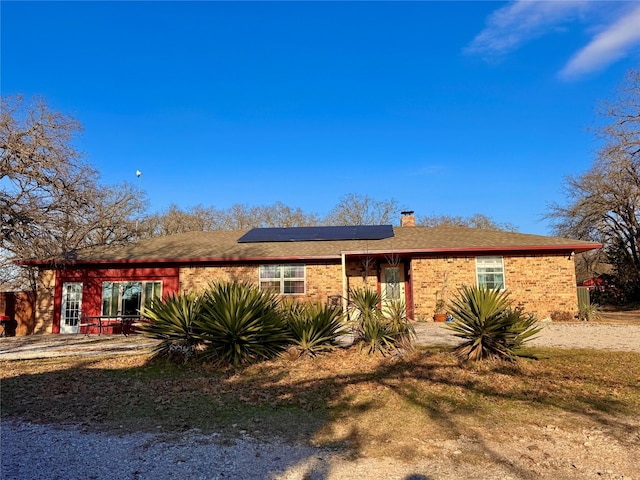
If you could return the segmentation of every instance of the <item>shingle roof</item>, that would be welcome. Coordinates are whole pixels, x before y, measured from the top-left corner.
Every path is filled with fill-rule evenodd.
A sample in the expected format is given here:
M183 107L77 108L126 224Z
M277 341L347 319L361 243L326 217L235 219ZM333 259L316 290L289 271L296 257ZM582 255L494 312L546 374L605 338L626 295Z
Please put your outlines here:
M600 244L578 240L501 231L449 226L436 227L394 227L394 237L378 240L355 240L243 243L236 242L246 231L224 231L194 232L153 238L122 246L106 246L79 251L73 263L93 263L178 262L259 260L264 259L317 259L340 258L341 254L371 253L428 253L499 252L516 251L520 252L546 250L579 252L601 247Z

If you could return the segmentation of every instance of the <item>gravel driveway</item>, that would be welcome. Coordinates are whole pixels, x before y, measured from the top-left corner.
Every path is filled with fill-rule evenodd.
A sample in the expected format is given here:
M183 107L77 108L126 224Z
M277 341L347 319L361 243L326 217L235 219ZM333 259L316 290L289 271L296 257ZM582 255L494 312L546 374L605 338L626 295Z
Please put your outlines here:
M33 336L0 338L0 361L5 360L31 359L75 355L88 355L138 353L149 350L159 342L138 335L126 336L118 335L87 336L81 335L31 335ZM640 351L640 324L608 324L583 322L581 323L544 323L542 331L530 342L534 346L568 348L592 348L605 350ZM459 341L443 324L430 322L414 323L416 329L418 345L455 345Z
M542 323L542 330L529 344L542 347L577 348L626 351L640 351L640 324L612 324L581 322L577 323ZM431 322L415 323L418 336L417 343L421 345L455 345L459 341L444 325Z
M5 480L66 480L107 479L128 480L209 479L308 480L393 479L401 480L506 479L536 479L535 469L547 468L544 461L550 464L548 472L554 479L632 479L628 472L640 453L640 446L624 451L618 440L604 431L566 432L553 425L527 427L521 432L514 432L513 445L493 444L486 438L483 447L500 453L501 461L479 466L455 460L467 450L477 448L473 440L465 437L435 445L441 453L436 457L424 458L409 463L390 458L348 458L335 451L282 443L277 438L268 443L259 442L240 430L234 444L220 442L216 435L202 435L198 430L170 436L137 433L120 435L86 432L79 427L74 429L4 420L0 432L2 445L0 477ZM151 348L155 342L136 336L69 337L52 336L0 338L0 362L13 359L39 358L64 355L110 353L135 353ZM568 324L547 324L532 344L541 346L640 351L640 325L629 325L572 323ZM418 345L455 344L456 339L442 324L417 323ZM523 462L538 461L542 463L531 463L531 470L522 468ZM640 437L633 443L640 444Z

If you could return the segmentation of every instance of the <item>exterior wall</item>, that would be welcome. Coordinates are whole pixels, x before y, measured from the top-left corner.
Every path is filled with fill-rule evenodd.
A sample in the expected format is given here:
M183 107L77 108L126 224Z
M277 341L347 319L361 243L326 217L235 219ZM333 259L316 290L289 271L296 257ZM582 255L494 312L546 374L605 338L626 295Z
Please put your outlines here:
M548 318L553 311L569 312L573 316L578 310L574 259L562 254L556 255L503 256L504 263L505 285L515 306L522 306L526 312L535 313L539 319ZM445 286L447 300L451 300L461 285L473 285L477 283L475 257L425 257L412 259L412 271L415 318L425 317L431 318L434 312L437 292Z
M62 292L63 282L82 282L83 286L82 299L82 313L86 315L100 315L102 311L102 283L106 281L162 281L162 294L165 296L178 291L178 268L162 266L156 267L147 265L143 267L134 267L71 269L58 270L55 282L53 309L49 309L47 313L51 323L48 333L60 333L60 323Z
M378 276L377 272L378 264L378 260L370 258L361 258L363 259L351 260L346 260L346 272L348 289L355 289L366 288L376 290L379 288L378 283Z
M259 264L225 264L221 265L201 266L188 266L180 268L180 292L192 291L201 292L213 281L242 281L257 285L259 280ZM295 262L296 263L305 263L306 285L306 294L292 296L299 299L307 301L327 302L328 297L342 294L342 271L340 262L334 262L326 264Z
M36 296L35 292L22 292L0 292L0 315L7 316L12 320L5 325L4 335L8 336L21 336L33 333L35 326L35 308Z
M201 292L211 283L215 281L220 281L227 282L231 281L248 282L254 284L258 284L258 265L238 264L222 264L224 265L206 266L185 266L180 268L179 275L180 282L179 289L181 293L192 292Z
M35 313L35 324L33 329L30 333L52 333L53 319L54 315L56 280L56 274L55 270L44 270L40 269L38 273L37 290Z
M574 259L562 254L550 256L525 256L505 258L505 280L507 289L513 292L512 297L518 305L524 307L525 311L536 313L539 319L548 318L553 311L568 312L573 316L578 313L578 303Z

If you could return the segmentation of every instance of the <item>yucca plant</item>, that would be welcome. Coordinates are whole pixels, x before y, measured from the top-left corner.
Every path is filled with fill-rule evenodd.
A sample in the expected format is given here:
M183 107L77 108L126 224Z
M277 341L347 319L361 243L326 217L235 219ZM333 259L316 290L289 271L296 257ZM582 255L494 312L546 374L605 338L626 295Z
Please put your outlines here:
M380 307L382 300L380 294L369 289L358 289L350 291L350 312L355 343L359 344L361 349L366 349L368 353L381 353L385 355L393 350L409 346L415 335L415 331L406 316L406 308L402 301L388 302L383 313Z
M381 302L381 295L377 292L367 288L349 289L349 302L348 311L351 325L353 332L355 342L360 340L365 322L374 318L378 319L381 315L379 306Z
M257 287L247 283L235 282L227 283L218 282L211 284L203 297L202 313L196 322L199 339L207 346L202 356L221 364L239 365L274 357L286 348L291 343L291 336L283 316L279 311L277 297L273 293L261 290Z
M396 348L399 338L398 333L393 328L391 323L385 320L381 313L376 316L372 316L364 319L361 325L361 329L358 343L360 350L366 350L368 354L379 353L385 355Z
M292 341L299 353L314 356L319 353L333 349L337 346L339 337L348 334L344 324L344 314L340 308L319 304L310 303L308 304L298 304L288 310L287 317L288 324L292 337Z
M393 330L398 335L398 340L403 342L407 347L415 339L416 335L415 329L408 319L406 311L406 305L404 301L400 299L396 300L391 300L386 303L383 309L383 313L385 317L390 324Z
M513 309L508 292L479 286L462 286L449 306L449 310L455 321L446 326L455 332L455 335L464 341L454 349L456 355L465 360L480 360L488 358L495 358L511 360L523 355L522 348L525 342L541 330L536 325L536 316L524 314L520 309Z
M194 292L185 294L172 294L159 301L155 301L152 305L141 310L141 314L147 321L141 322L138 328L145 336L163 341L154 348L154 358L167 358L178 363L183 363L196 356L200 341L194 329L194 323L201 310L201 300Z

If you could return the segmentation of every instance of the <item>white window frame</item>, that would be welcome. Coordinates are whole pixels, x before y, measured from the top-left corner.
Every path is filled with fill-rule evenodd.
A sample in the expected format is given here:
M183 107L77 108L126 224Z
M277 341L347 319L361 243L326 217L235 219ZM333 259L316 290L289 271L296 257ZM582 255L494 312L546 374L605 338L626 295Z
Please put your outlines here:
M502 256L483 256L481 257L476 257L476 277L477 285L483 287L496 288L495 285L493 287L489 287L488 282L484 279L483 275L498 275L502 277L502 284L500 290L506 290L506 281L504 267L504 260Z
M141 284L140 301L140 309L145 308L147 299L146 298L147 286L150 284L159 284L159 292L160 290L159 298L162 298L163 282L158 280L142 281L135 281L104 281L102 284L102 291L101 314L104 316L116 316L122 314L123 296L124 287L126 284L137 283ZM115 312L111 311L105 312L105 299L104 294L106 285L118 285L118 292L117 311ZM155 291L154 286L151 291Z
M261 290L271 290L281 295L306 295L306 265L299 263L288 263L286 264L263 264L259 265L259 276L258 283ZM302 268L302 276L295 276L285 277L285 271L286 267ZM303 288L303 292L289 292L287 282L302 282ZM263 286L264 283L278 284L271 286Z

